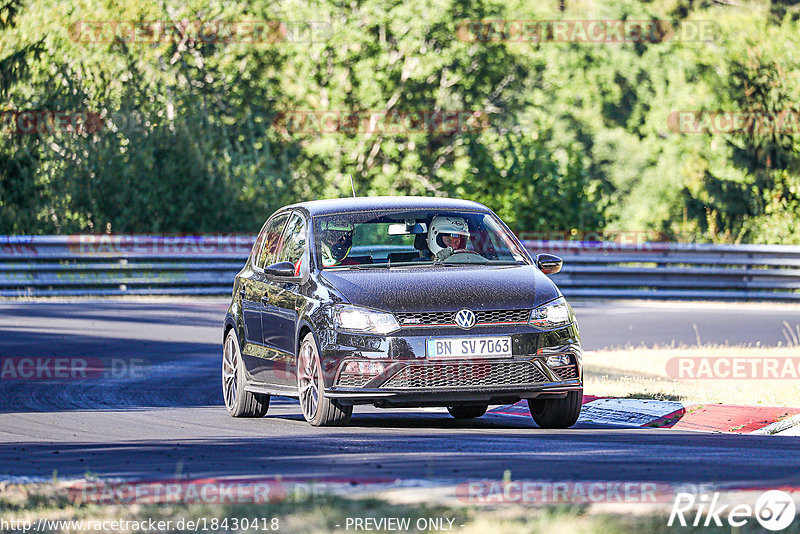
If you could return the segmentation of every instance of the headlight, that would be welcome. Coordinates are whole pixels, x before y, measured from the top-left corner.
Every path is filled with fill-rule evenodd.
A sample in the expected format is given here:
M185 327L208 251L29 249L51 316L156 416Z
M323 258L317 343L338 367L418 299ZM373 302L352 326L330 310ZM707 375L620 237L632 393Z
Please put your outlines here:
M334 324L338 330L351 332L364 333L387 334L401 329L395 318L392 314L354 306L339 305L335 307L333 313Z
M570 324L571 321L569 307L565 299L561 297L543 306L538 307L532 311L529 321L531 325L544 329L551 329Z

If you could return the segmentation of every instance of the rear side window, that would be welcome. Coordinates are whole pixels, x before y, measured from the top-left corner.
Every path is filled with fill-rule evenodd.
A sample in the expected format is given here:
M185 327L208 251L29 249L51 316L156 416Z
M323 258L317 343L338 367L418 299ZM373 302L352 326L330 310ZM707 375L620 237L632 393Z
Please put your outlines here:
M262 242L260 250L256 259L256 266L262 269L266 266L270 265L275 262L276 253L280 244L282 232L289 216L288 214L281 214L268 223L262 232L264 235L260 238Z
M297 265L302 257L306 244L306 225L302 216L295 214L289 222L284 233L283 242L279 252L277 261L283 262L287 261Z

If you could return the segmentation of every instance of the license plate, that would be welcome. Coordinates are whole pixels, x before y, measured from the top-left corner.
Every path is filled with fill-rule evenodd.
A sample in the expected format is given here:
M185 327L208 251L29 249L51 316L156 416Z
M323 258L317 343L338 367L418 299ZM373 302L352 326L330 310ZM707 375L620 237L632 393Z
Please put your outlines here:
M485 358L508 357L512 356L510 335L500 337L445 338L426 340L426 354L428 359L461 358Z

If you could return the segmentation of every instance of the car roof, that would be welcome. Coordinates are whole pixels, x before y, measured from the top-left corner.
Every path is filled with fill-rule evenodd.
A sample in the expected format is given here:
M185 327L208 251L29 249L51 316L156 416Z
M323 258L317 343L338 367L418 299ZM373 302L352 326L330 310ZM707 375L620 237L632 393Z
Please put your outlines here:
M486 212L491 211L487 207L477 202L467 200L435 197L397 196L381 196L377 197L350 197L309 201L287 206L286 209L293 208L304 208L313 216L356 211L385 211L422 209L433 210L439 209L450 210L465 210Z

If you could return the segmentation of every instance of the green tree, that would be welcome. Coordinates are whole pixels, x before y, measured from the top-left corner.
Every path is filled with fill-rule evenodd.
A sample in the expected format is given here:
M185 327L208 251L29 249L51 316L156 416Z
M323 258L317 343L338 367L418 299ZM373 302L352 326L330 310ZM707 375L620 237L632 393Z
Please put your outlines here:
M38 164L38 156L26 150L23 142L16 138L0 133L0 232L13 232L30 227L34 224L30 214L36 210L37 199L41 196L41 186L32 179L32 171ZM8 95L13 87L30 79L31 63L37 60L42 51L42 40L14 49L7 55L0 54L0 114L15 112L9 107ZM8 0L0 4L0 32L12 29L15 25L17 16L22 8L22 0Z

